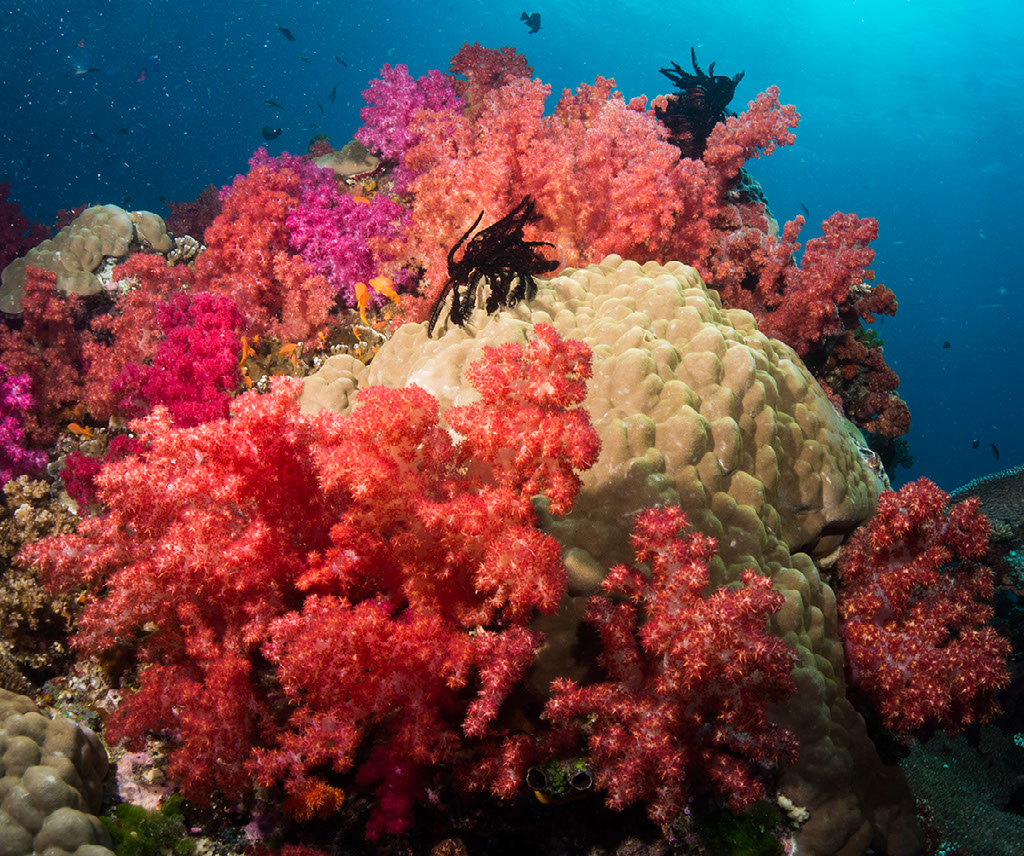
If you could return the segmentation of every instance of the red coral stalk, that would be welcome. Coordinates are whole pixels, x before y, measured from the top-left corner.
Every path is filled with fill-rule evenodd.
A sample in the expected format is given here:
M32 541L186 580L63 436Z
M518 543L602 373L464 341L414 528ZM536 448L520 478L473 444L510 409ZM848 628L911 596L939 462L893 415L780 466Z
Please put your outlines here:
M22 306L23 322L19 331L0 324L0 361L11 375L28 375L31 380L31 394L36 402L36 408L24 413L24 429L30 445L47 446L53 441L59 428L58 417L62 408L78 401L82 393L82 338L78 328L81 312L79 298L74 295L65 296L56 291L56 274L34 267L28 267Z

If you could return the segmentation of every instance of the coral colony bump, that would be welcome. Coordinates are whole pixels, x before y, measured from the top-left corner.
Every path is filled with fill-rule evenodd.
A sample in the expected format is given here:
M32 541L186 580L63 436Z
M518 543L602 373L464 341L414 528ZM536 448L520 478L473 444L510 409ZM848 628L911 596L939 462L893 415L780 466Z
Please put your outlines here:
M366 90L357 139L338 149L322 135L302 155L254 153L245 173L160 217L107 204L68 212L55 235L24 220L1 185L0 469L5 582L0 616L0 852L110 856L144 840L185 853L198 838L216 854L475 853L533 852L541 835L549 853L777 853L916 856L930 839L891 747L937 729L954 733L997 716L1014 644L994 630L988 521L976 496L957 503L924 478L893 493L886 476L911 417L870 323L897 310L894 293L873 280L875 219L837 212L823 221L823 236L801 242L804 215L779 225L747 165L795 142L799 113L770 85L737 114L728 108L741 76L670 66L671 95L625 98L608 77L565 91L547 113L548 87L515 49L464 45L444 71L413 78L405 65L385 65ZM1005 538L1020 538L1019 519L998 522Z

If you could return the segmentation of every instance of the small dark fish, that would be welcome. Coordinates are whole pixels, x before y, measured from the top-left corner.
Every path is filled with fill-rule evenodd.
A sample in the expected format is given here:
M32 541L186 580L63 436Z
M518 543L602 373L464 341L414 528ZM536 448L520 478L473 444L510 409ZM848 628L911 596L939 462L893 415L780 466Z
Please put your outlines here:
M994 442L990 444L991 449L994 459L998 461L1000 458L1000 454L998 448Z
M264 104L274 107L281 110L286 109L283 105L273 100L269 99L265 99Z
M81 75L100 72L102 69L99 67L86 67L76 66L73 72L77 75Z
M809 218L810 216L809 211L807 207L804 203L801 202L800 205L801 208L804 213L805 217Z
M321 103L317 101L317 105L321 113L321 115L325 115L325 111Z
M161 203L165 205L169 203L167 199L164 195L160 194L159 196L158 194L158 199Z
M281 128L274 128L266 124L262 129L262 135L265 140L271 141L279 137L281 133Z
M348 67L348 63L341 57L337 55L335 55L335 59L338 63L344 67Z
M291 42L295 42L296 38L295 37L290 30L279 24L278 23L277 28L286 39Z
M333 87L328 96L329 103L335 103L336 95L336 87L337 86Z
M524 11L521 16L521 21L525 22L528 28L528 34L532 34L538 32L541 26L540 21L540 13L536 12L529 14L529 15Z
M133 197L130 195L125 195L122 200L121 207L128 209L130 208L132 203Z
M117 134L122 135L127 135L130 131L126 128L122 127L117 129Z
M947 339L945 342L944 340L942 347L943 349L947 349L951 348L951 344Z
M308 64L311 64L311 60L306 56L304 55L300 55L299 58L303 61Z
M91 132L91 136L97 140L101 142L103 142L104 141L102 137L98 134L94 132Z
M971 445L972 449L978 449L980 445L980 441L976 439L974 440L973 440Z

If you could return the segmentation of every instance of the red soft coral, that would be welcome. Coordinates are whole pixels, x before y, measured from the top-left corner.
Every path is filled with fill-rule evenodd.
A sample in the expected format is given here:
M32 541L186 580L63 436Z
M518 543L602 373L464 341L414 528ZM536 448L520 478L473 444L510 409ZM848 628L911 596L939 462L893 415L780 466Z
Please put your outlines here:
M31 446L47 446L54 440L59 429L58 421L62 408L78 401L82 394L82 337L78 327L81 321L81 305L77 296L59 294L56 289L56 274L33 267L28 267L22 309L22 325L16 330L6 325L0 325L0 361L11 375L28 375L31 380L31 393L36 402L36 407L24 413L24 430Z
M235 300L245 319L245 334L250 335L273 335L285 340L309 340L326 327L335 292L323 277L314 275L308 265L289 251L288 213L299 205L301 177L298 171L268 159L263 151L254 157L248 174L238 176L222 195L222 208L205 234L206 248L195 262L196 284L198 288L230 296Z
M173 294L155 307L154 322L163 333L150 362L127 364L113 385L114 392L122 396L121 412L132 416L139 408L143 414L157 404L165 405L177 425L188 426L227 416L233 392L240 380L237 359L240 346L238 331L244 323L234 301L226 296L200 292Z
M485 354L480 379L511 368L504 386L488 400L508 418L515 399L523 395L544 418L518 427L507 448L454 437L441 423L437 402L421 390L365 389L352 416L299 414L295 381L278 381L268 394L245 393L234 401L232 418L176 428L165 407L132 424L140 447L132 459L106 464L96 480L104 514L83 520L76 534L30 544L21 560L39 563L51 587L88 589L75 645L93 655L134 639L142 669L139 692L127 695L110 724L111 737L137 740L148 730L168 730L176 739L170 767L191 799L203 799L216 789L237 797L253 776L266 783L285 781L290 805L303 818L336 801L336 786L325 779L347 770L359 759L356 750L378 741L360 774L376 786L381 801L370 831L403 825L423 768L442 762L472 765L476 748L505 765L526 762L490 727L500 706L529 666L541 637L526 627L538 611L553 612L566 588L558 542L536 529L530 493L552 487L569 503L563 459L587 465L575 450L597 446L593 429L574 410L590 368L586 349L542 328L531 345ZM522 442L536 450L536 458L520 460L521 474L496 471L485 454L507 461ZM501 794L522 770L503 770L494 787ZM530 431L552 432L553 442L532 443ZM585 436L568 441L569 424ZM392 759L379 769L371 760Z
M84 341L82 348L85 371L83 396L92 417L104 421L115 415L139 415L118 411L123 392L116 387L118 379L130 365L140 367L153 359L162 337L156 318L157 307L170 297L187 291L193 284L192 272L185 265L170 265L159 255L136 253L114 269L111 281L117 296L114 311L94 316L90 324L91 336Z
M661 824L673 821L703 786L737 810L764 796L762 770L795 758L796 742L792 734L768 721L766 705L792 694L793 651L766 630L768 619L784 602L767 577L746 570L741 589L722 588L705 597L709 562L714 554L715 540L687 530L687 517L678 507L672 507L646 511L638 515L633 541L638 561L648 563L650 575L624 565L614 568L604 583L607 592L621 596L621 601L594 599L586 617L600 632L607 681L582 687L570 681L556 680L545 715L557 724L581 720L597 785L606 792L609 805L620 809L638 801L646 803L650 817Z
M992 615L992 570L973 561L985 556L990 525L972 497L947 510L948 495L925 478L882 496L875 516L843 547L838 565L840 584L838 600L852 683L874 704L889 729L907 733L934 726L955 734L976 721L986 721L998 712L997 694L1009 681L1006 663L1010 645L986 624Z

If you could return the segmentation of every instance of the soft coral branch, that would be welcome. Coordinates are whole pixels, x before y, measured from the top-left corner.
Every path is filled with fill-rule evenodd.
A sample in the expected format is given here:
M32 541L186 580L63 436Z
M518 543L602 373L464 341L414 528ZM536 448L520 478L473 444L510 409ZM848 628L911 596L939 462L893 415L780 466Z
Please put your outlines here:
M705 597L714 539L687 531L687 518L678 507L645 511L638 516L633 541L638 561L649 564L649 575L627 566L615 567L604 583L607 591L625 600L594 599L586 616L600 634L606 681L584 686L558 679L545 715L555 723L581 722L597 785L606 793L609 806L620 809L639 801L647 804L649 815L659 823L670 823L704 787L739 811L765 794L762 771L795 758L796 742L792 734L770 722L765 708L769 702L782 700L792 692L793 651L767 631L767 621L783 602L768 578L746 570L741 588L717 590Z

